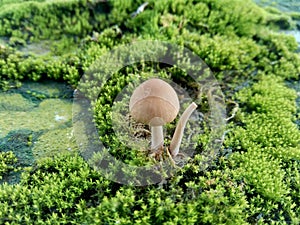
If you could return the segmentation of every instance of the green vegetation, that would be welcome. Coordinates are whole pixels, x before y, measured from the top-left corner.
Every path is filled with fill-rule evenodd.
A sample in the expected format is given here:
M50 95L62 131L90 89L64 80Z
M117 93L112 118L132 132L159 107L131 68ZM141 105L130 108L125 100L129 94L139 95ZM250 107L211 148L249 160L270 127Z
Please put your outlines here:
M300 56L296 51L298 47L293 37L277 33L278 29L294 27L290 16L269 8L265 10L249 0L151 0L143 12L135 17L130 16L143 2L127 0L105 1L78 0L60 1L28 1L0 0L0 34L3 40L0 46L0 86L8 92L19 89L24 81L56 80L76 87L80 78L99 57L113 48L132 41L148 39L166 41L187 47L203 59L212 70L220 83L224 92L229 115L234 112L232 103L237 103L239 108L235 115L227 124L224 144L218 156L204 172L201 168L202 152L208 140L210 128L203 125L203 132L199 137L195 155L172 177L160 183L142 187L127 186L112 182L93 169L75 152L62 151L59 155L61 145L73 147L72 138L66 137L59 141L49 139L55 130L42 135L25 131L17 137L14 133L4 134L6 143L10 137L22 138L22 145L26 145L37 157L44 152L50 156L39 160L22 172L21 181L16 184L3 183L0 187L0 221L4 224L236 224L300 224L300 130L296 122L299 117L296 91L287 86L286 81L299 82L300 66ZM148 163L145 155L138 151L128 149L113 132L111 117L114 97L129 83L138 81L137 75L145 77L157 70L160 77L167 77L187 87L188 92L194 97L199 93L183 71L155 63L143 62L135 65L130 65L114 74L101 90L100 97L94 102L95 118L102 142L111 147L111 153L128 164ZM8 149L8 145L0 144L0 176L4 177L18 166L18 149ZM32 91L25 93L37 101L45 102L35 110L67 110L68 106L61 100L47 98L54 94ZM18 94L16 98L20 103L18 110L29 110L34 106ZM86 83L86 88L91 99L100 89L93 83ZM11 107L9 96L1 97L0 114L3 108ZM33 140L38 138L47 144L47 150L31 144ZM98 73L93 74L96 85L103 80L100 68ZM71 131L68 122L56 126L65 130L60 134ZM41 55L32 50L32 46L46 49ZM204 95L201 110L208 110ZM0 128L4 127L9 121L2 120ZM168 126L168 132L172 132L174 124ZM41 125L36 124L36 131L42 130ZM133 51L128 57L138 53Z
M16 161L17 163L17 159L13 153L14 152L8 151L10 152L1 152L0 155L1 162L0 173L0 179L3 179L2 175L6 174L11 171L16 169L15 166Z

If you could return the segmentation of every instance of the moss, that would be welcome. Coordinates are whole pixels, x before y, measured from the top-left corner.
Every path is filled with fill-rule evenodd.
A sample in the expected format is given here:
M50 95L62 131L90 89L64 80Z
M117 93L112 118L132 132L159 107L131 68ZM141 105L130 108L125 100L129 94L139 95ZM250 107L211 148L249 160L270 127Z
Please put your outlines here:
M22 148L28 157L22 165L32 164L31 168L22 172L22 178L19 183L11 185L5 183L0 186L0 222L10 224L116 224L275 224L296 224L300 223L299 148L300 133L297 124L297 93L286 85L286 80L299 80L300 68L300 57L296 52L298 45L293 37L275 32L280 28L289 28L292 24L290 15L280 13L276 10L260 8L251 1L231 0L175 0L150 1L144 11L133 18L131 14L144 2L140 1L25 1L7 1L0 2L1 34L7 37L0 49L0 70L1 86L8 91L2 101L1 120L1 146L6 148L1 153L4 174L11 174L19 158L15 149ZM61 88L42 89L36 82L27 84L26 80L40 81L59 80L76 86L81 76L91 71L96 83L88 82L84 84L90 98L99 96L94 103L95 119L101 139L110 149L110 153L127 164L138 165L148 162L148 158L136 151L131 151L123 144L128 136L114 131L111 116L114 110L122 110L123 103L114 106L114 99L125 86L156 71L163 77L167 77L184 86L194 98L200 92L182 71L159 64L145 62L127 67L113 74L109 81L98 68L89 68L100 56L120 45L143 39L163 40L190 48L206 62L216 75L223 88L229 113L234 113L233 105L239 104L239 109L229 121L222 150L205 171L201 167L204 157L202 153L211 131L208 126L201 125L202 133L197 137L195 153L176 174L160 183L141 187L127 186L112 182L93 169L75 152L69 152L68 147L75 148L74 142L67 134L71 134L71 115L70 88L64 93ZM198 108L207 113L207 98L203 96L203 104ZM167 126L166 142L174 128L174 123ZM142 52L135 49L127 57L133 57ZM43 48L47 45L45 54L30 48ZM151 52L156 46L148 46L143 51ZM14 145L5 144L12 137ZM18 102L19 106L12 104L11 98ZM40 159L34 162L33 157ZM160 53L165 54L162 48Z
M1 166L0 167L0 180L2 180L3 176L4 175L11 171L16 170L16 168L15 164L17 161L17 159L12 151L8 151L10 152L1 152L0 155Z
M83 37L93 28L90 24L97 22L92 17L95 12L91 6L97 7L97 3L90 3L87 1L46 1L42 2L32 1L26 2L2 4L0 17L3 18L0 26L2 27L1 32L1 36L17 37L27 41L34 41L34 40L51 38L52 40L58 38L62 35L73 38L77 35ZM102 4L103 8L102 9L105 13L108 7ZM18 26L19 30L15 30ZM99 12L101 8L98 7Z
M222 223L227 221L244 224L243 220L245 217L243 213L247 206L240 189L236 189L230 181L230 177L223 175L222 170L206 174L206 179L201 178L195 183L191 181L185 185L179 186L180 177L170 181L169 185L162 188L156 185L139 189L128 186L123 187L105 180L86 165L80 157L66 155L62 157L55 157L54 160L47 159L40 163L33 171L24 174L22 182L14 187L6 185L1 186L1 209L3 221L13 223L39 221L55 221L61 223L66 223L71 221L93 223L114 223L119 220L122 224L139 223L149 223L196 224L202 221L210 223ZM10 199L19 199L18 203L13 202L10 206L16 215L12 218L6 203ZM216 216L209 211L208 205L214 205ZM25 188L25 185L30 185L30 189ZM46 194L48 198L40 198ZM33 206L37 210L31 210ZM199 192L200 188L205 191ZM4 195L5 192L11 196ZM54 199L62 199L57 201Z
M43 83L24 82L22 87L1 93L1 115L7 119L1 121L1 126L0 139L1 137L0 147L2 152L12 151L16 156L18 160L17 165L22 168L33 165L35 161L41 157L53 156L53 154L58 154L61 152L53 149L59 147L64 151L68 151L68 148L76 149L75 142L70 144L67 134L72 135L70 130L72 113L72 103L69 99L71 90L66 85L48 81ZM18 181L19 174L11 173L6 176L6 181L12 183ZM51 148L52 143L57 143L56 147Z
M289 192L293 188L287 179L285 170L292 167L293 163L299 161L300 157L299 144L300 133L294 121L294 114L296 111L295 98L296 100L296 93L284 85L280 79L269 76L264 76L258 83L254 84L251 88L247 88L238 93L237 97L240 101L242 108L249 110L246 112L241 112L240 121L244 125L240 127L236 127L234 131L227 140L227 147L235 149L235 153L231 154L231 162L238 178L247 184L249 188L247 191L250 196L256 196L253 205L263 207L266 211L262 212L261 221L267 222L267 218L276 220L277 212L281 214L290 220L297 221L297 216L291 214L289 207L293 204L293 200L288 200ZM281 210L274 213L277 206L282 204L282 201L286 201ZM273 203L269 206L268 200ZM270 84L273 88L267 88ZM259 200L257 194L261 196Z
M36 160L47 157L52 157L55 155L63 154L67 152L76 152L78 149L76 142L72 134L72 129L70 128L67 128L63 129L57 129L49 131L40 136L36 141L33 148L32 147L32 152Z
M11 94L1 93L0 97L1 107L1 111L28 111L35 107L35 104L30 101L29 101L20 94Z
M290 13L290 16L295 20L300 20L300 13L298 12L299 13L295 12L291 12L293 13Z
M0 112L2 116L7 119L1 123L2 130L0 131L4 137L10 130L17 129L30 129L34 131L45 130L61 127L68 127L67 122L71 120L72 114L72 105L70 102L64 101L57 99L52 99L48 100L44 100L39 106L34 108L30 111L4 111Z

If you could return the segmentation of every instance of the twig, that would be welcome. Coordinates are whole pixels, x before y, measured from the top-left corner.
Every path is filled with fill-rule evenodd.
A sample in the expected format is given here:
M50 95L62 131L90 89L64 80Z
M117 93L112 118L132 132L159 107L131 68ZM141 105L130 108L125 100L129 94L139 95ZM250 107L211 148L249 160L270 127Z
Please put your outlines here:
M148 4L148 2L147 2L143 3L143 4L139 6L137 10L131 14L131 17L135 17L139 14L144 11L145 8Z
M227 121L235 117L237 112L239 108L239 107L238 103L234 102L235 101L230 101L231 104L232 102L235 106L232 111L232 115L229 117L225 119Z

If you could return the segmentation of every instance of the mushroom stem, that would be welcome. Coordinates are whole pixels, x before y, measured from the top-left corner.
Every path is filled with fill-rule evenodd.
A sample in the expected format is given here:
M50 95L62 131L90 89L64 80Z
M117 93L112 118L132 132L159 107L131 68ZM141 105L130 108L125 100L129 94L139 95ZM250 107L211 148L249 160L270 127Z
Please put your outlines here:
M156 151L163 146L164 142L163 131L163 127L161 126L151 126L151 149L152 151Z
M178 154L180 145L182 140L183 134L184 129L189 118L192 113L197 107L196 103L192 102L186 109L182 115L178 123L174 133L173 137L171 141L170 148L171 155L174 157Z

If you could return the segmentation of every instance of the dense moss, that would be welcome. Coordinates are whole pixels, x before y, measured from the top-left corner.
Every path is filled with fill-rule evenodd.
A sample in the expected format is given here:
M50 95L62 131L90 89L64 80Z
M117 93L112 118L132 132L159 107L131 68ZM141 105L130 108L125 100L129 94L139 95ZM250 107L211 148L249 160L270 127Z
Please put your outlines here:
M112 182L90 167L80 156L73 152L58 154L60 142L49 147L54 154L53 158L42 158L29 169L23 172L21 182L13 185L5 183L0 186L0 219L2 223L13 224L187 224L298 224L300 216L300 131L295 122L297 118L296 93L285 84L286 80L299 80L300 58L296 51L298 47L295 38L275 32L279 29L293 26L290 16L271 9L264 10L251 1L233 0L172 0L150 1L142 13L132 16L142 1L7 1L0 2L0 34L6 38L0 48L0 81L3 89L20 88L23 80L37 81L47 79L63 81L76 87L81 77L95 61L99 57L115 47L137 40L153 39L166 41L189 48L202 58L212 70L223 88L229 113L233 113L224 135L225 140L219 155L205 171L201 170L202 152L207 141L210 129L204 125L194 156L174 175L158 184L141 187L127 186ZM158 70L161 77L168 77L185 86L195 99L199 91L183 72L160 64L143 62L136 65L131 65L113 74L103 87L95 86L105 80L101 72L92 74L95 83L87 83L85 87L91 98L100 93L94 104L96 124L102 141L111 147L111 153L128 164L138 164L147 162L147 158L138 151L129 151L113 132L110 117L115 96L127 85L138 80L136 75L146 76ZM15 159L9 148L0 154L0 176L14 169ZM44 55L30 52L30 46L36 44L51 46ZM50 103L62 110L65 106L61 101L52 99ZM202 96L201 112L207 110L206 96ZM32 107L22 99L20 109ZM168 132L173 132L174 124L169 124ZM34 150L37 154L44 151L37 146ZM48 140L45 134L41 139ZM2 108L10 105L1 104Z
M6 174L11 171L16 170L15 165L15 164L17 161L17 159L12 151L8 151L10 152L1 152L0 155L1 159L0 176L1 180L3 179L2 175Z

